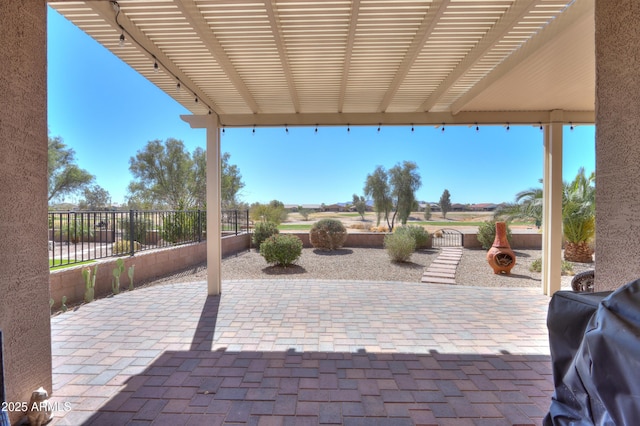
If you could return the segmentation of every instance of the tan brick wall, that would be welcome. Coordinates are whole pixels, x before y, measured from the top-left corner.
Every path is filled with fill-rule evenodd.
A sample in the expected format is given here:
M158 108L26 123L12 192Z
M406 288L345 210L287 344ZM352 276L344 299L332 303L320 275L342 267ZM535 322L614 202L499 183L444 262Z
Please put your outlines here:
M132 256L122 257L125 263L125 271L121 277L121 288L126 289L129 285L129 280L126 272L131 265L135 265L134 285L159 277L175 273L196 265L206 262L206 242L202 242L146 252L140 252ZM96 298L112 295L112 272L116 265L116 258L110 258L99 261L95 264L72 267L52 271L50 275L51 296L54 300L56 310L60 306L62 297L66 295L68 304L82 302L84 298L85 286L81 270L89 267L93 273L96 264L98 267L98 273L94 292ZM249 249L250 234L242 234L237 236L222 237L222 253L223 257Z
M32 391L41 386L51 392L51 353L47 251L47 106L46 1L0 1L0 115L0 236L0 328L3 332L4 342L5 383L8 401L28 401ZM11 413L11 421L16 421L20 413Z

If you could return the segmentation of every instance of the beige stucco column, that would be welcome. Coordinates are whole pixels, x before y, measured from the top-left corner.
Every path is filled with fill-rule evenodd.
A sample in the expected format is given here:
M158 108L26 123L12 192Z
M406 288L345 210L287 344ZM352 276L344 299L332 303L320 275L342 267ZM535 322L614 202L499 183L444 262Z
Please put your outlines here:
M640 50L640 3L636 0L597 0L595 4L596 84L596 264L595 291L612 290L640 277Z
M544 165L543 188L544 197L543 202L543 268L542 279L543 293L551 296L561 288L562 214L562 191L563 187L562 176L562 151L563 133L562 111L552 111L550 115L550 123L544 127Z
M220 131L216 115L206 115L202 116L182 116L181 118L190 124L191 128L206 128L207 162L206 185L207 197L207 279L209 295L217 295L221 293L221 176Z
M43 385L48 392L52 392L48 253L47 238L47 149L47 52L46 3L41 1L1 1L0 7L0 113L0 233L0 328L3 332L6 400L14 402L28 402L32 391ZM11 421L15 422L22 413L11 412Z

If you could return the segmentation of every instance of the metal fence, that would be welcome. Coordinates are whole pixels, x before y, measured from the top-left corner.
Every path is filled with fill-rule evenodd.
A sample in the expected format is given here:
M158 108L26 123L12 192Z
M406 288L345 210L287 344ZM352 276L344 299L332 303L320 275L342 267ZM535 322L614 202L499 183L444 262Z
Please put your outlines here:
M131 211L82 211L48 212L49 265L53 267L120 255L132 255L136 252L202 241L206 239L206 210L184 211ZM249 215L247 210L226 210L221 212L221 228L223 235L237 234L249 231Z

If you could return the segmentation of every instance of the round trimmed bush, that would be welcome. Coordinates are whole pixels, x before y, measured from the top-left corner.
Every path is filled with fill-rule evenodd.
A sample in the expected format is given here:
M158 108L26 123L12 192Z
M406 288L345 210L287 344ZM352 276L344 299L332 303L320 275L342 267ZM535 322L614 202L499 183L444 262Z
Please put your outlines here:
M429 239L429 235L427 231L421 226L413 225L409 225L396 228L396 233L405 233L414 239L416 244L416 249L428 247Z
M273 235L280 233L276 224L272 222L258 222L255 227L254 232L252 237L252 241L255 247L260 251L261 244L267 239Z
M392 261L399 262L408 262L416 247L415 239L407 233L403 232L401 233L395 233L386 235L384 239L384 246L388 253Z
M478 229L477 239L481 244L483 249L488 250L493 245L495 238L495 226L496 220L489 220L491 221L486 221L479 226ZM507 239L511 244L511 231L507 223Z
M347 237L347 230L340 220L333 219L321 219L313 225L310 231L310 242L313 246L315 248L323 250L334 250L342 247Z
M294 263L301 255L303 246L302 241L297 236L284 234L275 234L263 241L260 247L260 253L265 259L267 263L286 267Z

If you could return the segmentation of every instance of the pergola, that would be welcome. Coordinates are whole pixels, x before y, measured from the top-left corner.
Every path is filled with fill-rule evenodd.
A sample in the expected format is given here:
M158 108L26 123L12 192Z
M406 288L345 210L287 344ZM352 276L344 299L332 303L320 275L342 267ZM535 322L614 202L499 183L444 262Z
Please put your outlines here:
M208 128L208 228L215 231L219 225L219 129L223 126L415 125L497 124L506 125L528 124L544 128L545 163L544 178L545 199L543 291L549 295L560 288L562 153L562 125L594 122L595 77L594 8L593 0L404 0L400 1L356 0L320 1L279 0L263 1L175 0L125 1L49 1L51 6L194 114L183 118L193 127ZM208 242L209 294L220 293L220 241Z

